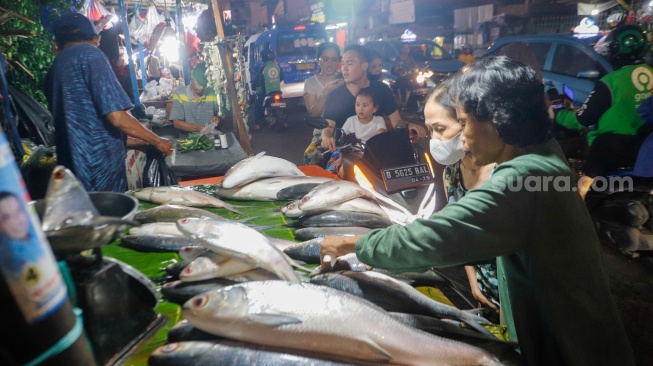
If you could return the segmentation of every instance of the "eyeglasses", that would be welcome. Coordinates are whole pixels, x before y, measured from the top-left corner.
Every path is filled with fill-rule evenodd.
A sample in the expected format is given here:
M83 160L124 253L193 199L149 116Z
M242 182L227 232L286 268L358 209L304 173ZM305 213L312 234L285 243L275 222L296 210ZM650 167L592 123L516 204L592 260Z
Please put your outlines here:
M331 62L336 62L334 63L340 62L340 59L336 57L332 57L334 58L320 58L319 61L325 63L330 61Z

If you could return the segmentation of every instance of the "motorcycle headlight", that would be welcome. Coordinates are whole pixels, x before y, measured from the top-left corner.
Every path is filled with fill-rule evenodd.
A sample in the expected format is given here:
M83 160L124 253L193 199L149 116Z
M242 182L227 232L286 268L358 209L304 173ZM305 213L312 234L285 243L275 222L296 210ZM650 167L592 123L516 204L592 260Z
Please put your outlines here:
M416 76L416 82L420 84L424 83L424 82L426 79L425 75L421 73Z

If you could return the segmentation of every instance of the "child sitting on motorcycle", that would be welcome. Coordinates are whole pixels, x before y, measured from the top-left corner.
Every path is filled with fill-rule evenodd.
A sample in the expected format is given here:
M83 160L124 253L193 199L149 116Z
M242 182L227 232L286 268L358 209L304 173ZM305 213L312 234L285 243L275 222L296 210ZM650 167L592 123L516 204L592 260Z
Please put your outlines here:
M380 133L386 132L386 127L385 120L380 116L373 115L378 109L378 105L373 94L369 88L365 88L360 90L356 98L355 105L356 115L349 117L345 122L342 128L344 134L355 134L356 139L364 143L373 136ZM327 164L326 170L331 172L343 178L343 169L342 165L343 159L340 149L336 149L331 156Z

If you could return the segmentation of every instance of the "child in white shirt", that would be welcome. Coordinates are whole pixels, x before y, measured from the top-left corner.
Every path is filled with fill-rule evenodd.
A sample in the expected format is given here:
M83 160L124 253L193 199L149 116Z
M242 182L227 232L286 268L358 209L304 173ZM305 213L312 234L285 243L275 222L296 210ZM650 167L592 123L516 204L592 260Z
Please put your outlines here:
M375 116L374 113L378 110L378 106L373 95L369 89L365 88L360 90L356 98L355 107L356 115L349 117L345 122L342 129L346 134L354 133L357 139L365 142L374 135L381 133L386 132L386 127L385 120L380 116ZM332 154L327 165L327 170L341 177L343 176L342 160L342 155L339 149Z

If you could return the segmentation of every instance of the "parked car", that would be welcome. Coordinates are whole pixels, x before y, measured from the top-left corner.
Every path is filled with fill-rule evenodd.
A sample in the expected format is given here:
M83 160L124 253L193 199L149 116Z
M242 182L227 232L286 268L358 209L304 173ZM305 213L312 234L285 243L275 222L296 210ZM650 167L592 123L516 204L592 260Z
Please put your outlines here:
M418 65L423 65L434 73L431 78L436 84L440 81L448 77L453 73L457 72L464 64L456 59L449 53L433 41L416 39L412 41L391 40L375 41L368 42L364 45L377 52L380 55L384 65L384 77L395 79L390 71L395 61L400 56L400 50L403 44L410 44L410 54L414 59Z
M518 42L525 44L535 55L542 68L542 74L545 85L556 87L559 92L563 91L565 84L573 93L573 101L575 106L580 106L587 98L598 80L613 70L608 60L595 51L593 46L597 43L602 35L586 36L581 36L569 34L557 34L553 35L524 35L499 38L491 45L483 56L499 54L503 47Z

